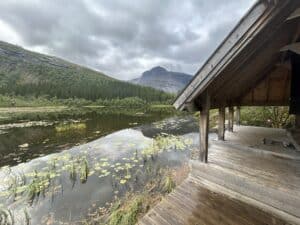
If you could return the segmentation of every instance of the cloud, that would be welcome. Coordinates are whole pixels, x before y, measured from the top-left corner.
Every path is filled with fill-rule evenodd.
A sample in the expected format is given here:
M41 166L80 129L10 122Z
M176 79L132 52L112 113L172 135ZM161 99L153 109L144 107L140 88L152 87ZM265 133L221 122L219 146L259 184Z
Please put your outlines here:
M0 39L20 45L30 49L64 58L73 62L94 68L116 78L126 80L136 77L144 71L154 66L160 65L175 70L179 70L193 74L201 65L233 27L255 0L248 0L239 1L233 0L187 0L183 1L175 0L133 0L129 1L119 0L108 1L104 0L8 0L0 2Z

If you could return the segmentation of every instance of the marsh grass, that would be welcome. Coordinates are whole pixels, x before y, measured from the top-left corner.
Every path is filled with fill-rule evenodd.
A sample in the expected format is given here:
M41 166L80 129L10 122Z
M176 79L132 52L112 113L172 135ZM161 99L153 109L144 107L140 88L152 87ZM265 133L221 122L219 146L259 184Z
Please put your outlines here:
M56 126L55 128L56 132L60 133L63 132L69 132L71 130L79 130L77 131L85 130L86 128L86 124L84 123L69 123L67 124L61 124Z
M72 183L72 188L73 188L75 184L77 179L77 175L76 166L74 161L73 160L68 168L70 169L68 169L69 171L69 177Z
M173 178L171 171L168 171L162 180L162 185L161 183L162 188L162 191L166 193L171 193L176 186L176 184Z
M109 225L118 225L120 224L125 225L129 225L136 224L139 215L146 212L148 208L148 204L149 200L145 194L142 194L131 197L127 197L128 201L127 200L125 205L125 202L123 205L119 204L118 207L113 208L111 214L109 218Z
M14 216L11 210L9 209L0 208L0 224L3 225L14 225L15 223Z
M123 198L118 198L112 203L110 208L106 212L106 214L102 214L96 213L97 216L92 217L82 221L82 224L87 224L92 225L97 224L120 225L132 225L137 223L138 219L148 212L151 207L161 200L164 195L170 193L175 187L178 184L175 178L179 174L181 177L178 182L183 180L185 178L182 176L187 176L187 172L186 165L183 165L179 168L171 170L167 168L163 169L159 167L153 167L153 163L151 162L149 168L151 170L150 174L157 174L143 184L144 189L140 192L134 192L136 191L128 192ZM144 171L139 169L135 174L140 174L143 176L144 173L148 173L146 167Z
M149 157L153 160L157 159L158 154L163 152L166 151L175 150L179 150L184 151L188 145L189 146L191 144L191 140L182 138L174 135L172 135L162 134L155 137L151 145L142 150L142 156L145 163Z
M44 196L45 196L46 192L50 185L51 179L50 171L44 174L40 175L39 175L37 171L35 171L35 176L27 187L28 197L31 204L32 204L35 199L38 199L41 194Z
M80 163L80 179L81 183L85 183L87 181L89 172L88 162L86 158L84 158Z

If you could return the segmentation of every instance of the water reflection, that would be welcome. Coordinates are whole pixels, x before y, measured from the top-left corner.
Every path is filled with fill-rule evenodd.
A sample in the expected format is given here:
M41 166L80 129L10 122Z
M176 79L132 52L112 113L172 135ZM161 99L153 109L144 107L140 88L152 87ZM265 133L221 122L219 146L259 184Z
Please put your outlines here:
M163 112L153 113L144 113L139 116L134 114L114 113L107 113L100 111L92 111L75 116L73 115L62 115L58 118L54 117L55 120L45 121L38 126L26 127L14 126L14 128L6 129L1 128L0 141L0 166L9 165L16 165L19 163L28 161L34 158L56 152L97 139L98 138L118 130L143 124L147 124L164 118L168 116L168 114ZM16 124L25 124L23 122ZM23 148L24 145L29 147Z
M39 224L43 223L56 224L63 222L72 222L80 220L88 215L90 206L105 207L117 197L122 196L127 192L140 190L150 178L162 175L162 168L176 167L188 161L191 148L196 144L196 134L187 130L181 132L182 136L175 136L170 134L178 134L178 126L184 125L192 128L195 121L191 118L174 118L162 122L131 129L124 129L88 143L74 147L66 151L40 157L13 167L1 167L0 178L3 182L0 186L0 200L2 207L10 209L13 213L16 224L23 224L28 219L26 215L30 215L30 224Z

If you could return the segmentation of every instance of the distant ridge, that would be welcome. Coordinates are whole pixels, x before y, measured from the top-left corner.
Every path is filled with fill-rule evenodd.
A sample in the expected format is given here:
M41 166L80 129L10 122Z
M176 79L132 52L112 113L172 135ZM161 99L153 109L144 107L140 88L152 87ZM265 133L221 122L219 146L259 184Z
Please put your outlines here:
M80 66L62 59L26 50L21 47L0 41L0 94L9 94L26 96L27 95L39 96L44 95L60 98L83 98L91 100L120 98L131 97L137 97L149 101L163 101L172 97L169 94L149 88L136 85L109 77L100 72Z
M159 67L155 67L150 70L144 72L141 76L141 77L131 80L132 83L150 87L170 93L177 93L183 89L189 82L193 77L193 76L185 73L175 72L169 71L162 67L158 66Z

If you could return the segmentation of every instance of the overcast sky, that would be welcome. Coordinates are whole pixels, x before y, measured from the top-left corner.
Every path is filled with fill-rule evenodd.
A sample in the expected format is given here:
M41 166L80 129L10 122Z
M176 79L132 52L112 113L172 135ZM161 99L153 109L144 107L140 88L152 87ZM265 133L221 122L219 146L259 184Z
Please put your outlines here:
M170 70L194 74L217 46L254 2L256 0L0 0L0 39L36 51L60 57L76 63L90 67L103 72L110 76L124 80L132 79L138 76L144 71L158 65L163 66Z

